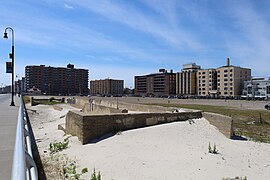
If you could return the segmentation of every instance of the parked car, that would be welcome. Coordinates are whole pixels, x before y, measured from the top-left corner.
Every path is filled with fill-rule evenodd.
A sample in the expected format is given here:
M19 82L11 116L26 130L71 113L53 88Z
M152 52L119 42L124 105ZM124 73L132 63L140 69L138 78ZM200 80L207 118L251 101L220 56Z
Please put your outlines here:
M265 105L265 109L270 110L270 103L269 103Z

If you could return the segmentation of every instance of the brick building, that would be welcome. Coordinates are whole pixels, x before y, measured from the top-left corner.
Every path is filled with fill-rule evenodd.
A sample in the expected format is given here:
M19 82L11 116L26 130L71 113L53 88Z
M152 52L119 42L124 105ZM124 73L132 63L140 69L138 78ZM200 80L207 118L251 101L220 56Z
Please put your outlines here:
M229 97L234 97L242 95L242 91L244 88L244 81L247 81L251 79L251 69L239 67L240 66L233 66L230 64L230 60L228 57L226 65L216 69L217 73L217 91L219 92L219 96Z
M216 69L200 69L202 70L198 70L197 75L197 88L198 96L207 96L216 97L219 95L217 89L217 74Z
M75 69L73 64L67 64L67 68L61 67L54 67L42 65L38 66L25 66L26 91L34 87L40 90L42 94L59 95L88 95L88 70L84 69Z
M117 96L115 95L119 96L123 94L124 86L124 80L123 80L105 79L103 80L94 80L90 81L90 94L93 95L101 95L110 96L110 95Z
M164 96L175 95L176 85L176 73L173 73L173 71L168 72L164 69L160 69L158 73L151 74L139 76L135 76L135 95L138 96Z

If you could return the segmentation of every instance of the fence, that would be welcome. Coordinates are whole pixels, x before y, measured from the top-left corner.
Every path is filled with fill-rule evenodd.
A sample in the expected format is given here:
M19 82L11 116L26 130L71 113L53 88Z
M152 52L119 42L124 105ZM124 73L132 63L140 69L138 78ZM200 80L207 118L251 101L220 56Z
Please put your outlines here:
M28 123L29 125L29 120L27 116L26 115L26 110L24 102L22 98L21 98L20 102L21 101L19 109L17 126L16 133L16 137L14 150L13 159L12 176L12 180L37 180L38 178L37 168L34 160L32 150L30 133Z

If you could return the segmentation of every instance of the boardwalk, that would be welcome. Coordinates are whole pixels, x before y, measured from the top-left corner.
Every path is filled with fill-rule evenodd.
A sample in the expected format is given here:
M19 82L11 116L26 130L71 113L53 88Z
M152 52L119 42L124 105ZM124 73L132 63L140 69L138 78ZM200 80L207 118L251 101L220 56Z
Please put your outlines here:
M0 147L0 179L3 180L10 180L11 178L11 172L13 157L13 150L15 141L16 127L18 116L18 111L20 103L19 102L19 98L15 97L15 108L14 106L10 106L10 98L11 98L10 94L6 95L4 95L0 94Z

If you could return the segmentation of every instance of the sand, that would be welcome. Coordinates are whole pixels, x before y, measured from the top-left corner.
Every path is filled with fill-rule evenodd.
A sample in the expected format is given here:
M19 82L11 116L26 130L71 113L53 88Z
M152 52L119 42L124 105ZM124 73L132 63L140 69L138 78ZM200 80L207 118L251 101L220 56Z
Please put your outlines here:
M101 172L102 180L172 180L186 179L217 180L227 177L245 177L252 180L265 180L270 178L270 144L247 141L232 140L227 138L217 130L214 126L210 125L206 119L194 119L194 123L184 122L177 122L122 132L122 133L92 144L83 145L79 142L77 137L71 137L68 149L62 151L58 154L65 154L72 159L76 159L79 169L87 167L90 172L81 177L90 180L90 174L94 168ZM64 105L59 105L65 109L61 111L54 110L51 106L40 105L28 108L36 111L36 113L29 111L31 121L41 155L49 155L48 151L49 143L56 141L62 141L65 137L63 131L57 129L57 125L66 121L63 117L72 106ZM215 143L219 154L212 154L208 153L209 142L213 148Z

